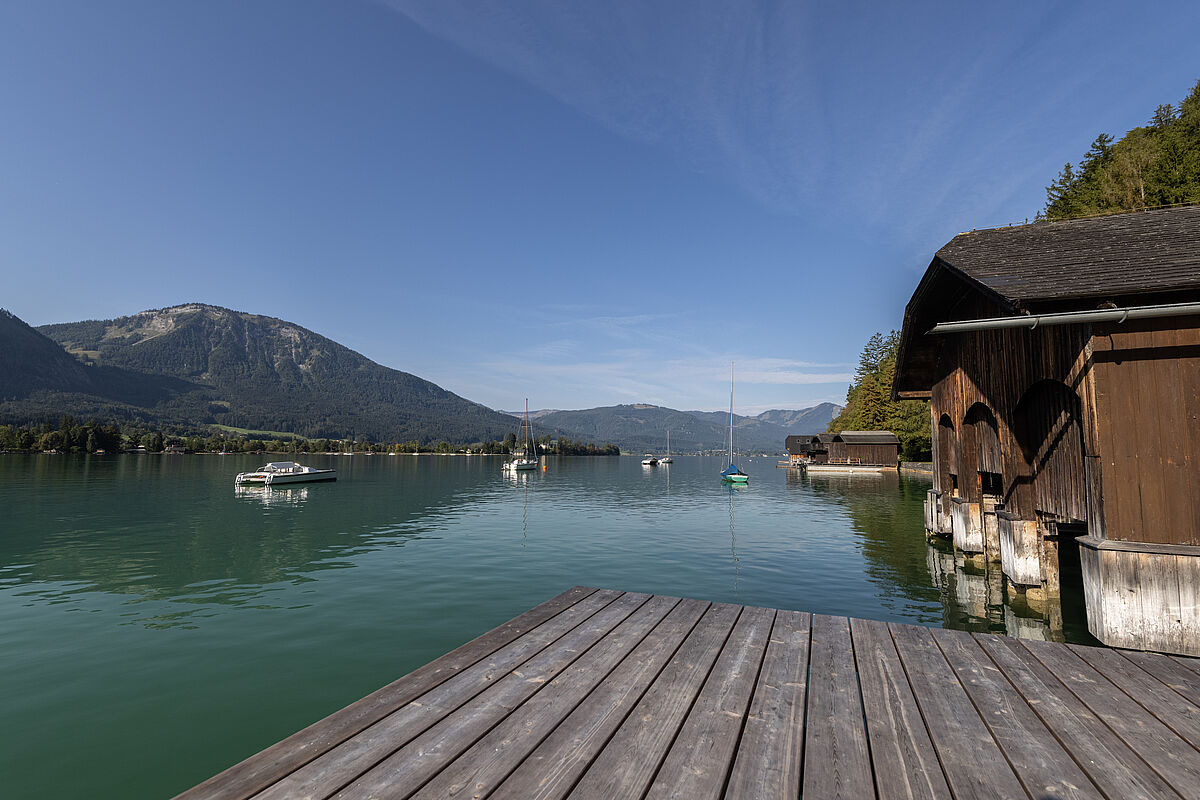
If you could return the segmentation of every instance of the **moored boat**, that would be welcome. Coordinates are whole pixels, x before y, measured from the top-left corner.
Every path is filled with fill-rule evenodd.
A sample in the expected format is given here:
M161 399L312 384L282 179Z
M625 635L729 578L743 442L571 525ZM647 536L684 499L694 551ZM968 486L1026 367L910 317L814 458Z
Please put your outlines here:
M336 470L310 467L294 462L271 462L255 471L239 473L235 479L235 485L248 484L278 485L283 484L337 480Z
M506 471L519 471L536 470L538 466L536 455L536 447L533 441L532 428L528 413L528 398L526 404L525 418L522 424L522 429L525 438L524 451L518 455L514 452L514 458L503 464L502 469Z
M748 475L741 470L734 462L734 439L733 386L733 364L731 363L730 421L729 436L729 466L719 474L723 481L735 484L748 484Z

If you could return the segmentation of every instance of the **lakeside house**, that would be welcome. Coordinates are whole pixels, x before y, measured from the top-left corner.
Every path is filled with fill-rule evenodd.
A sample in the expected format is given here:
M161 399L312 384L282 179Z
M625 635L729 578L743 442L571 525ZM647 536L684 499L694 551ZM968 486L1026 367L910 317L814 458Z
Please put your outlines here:
M843 431L837 434L833 434L828 445L828 464L844 465L899 468L900 443L898 437L890 431Z
M1081 569L1089 630L1100 640L1113 646L1200 655L1200 368L1200 205L1059 222L1049 222L959 234L935 254L906 308L892 396L929 400L933 433L934 483L926 502L926 528L950 535L959 551L999 561L1010 588L1057 593L1062 565Z

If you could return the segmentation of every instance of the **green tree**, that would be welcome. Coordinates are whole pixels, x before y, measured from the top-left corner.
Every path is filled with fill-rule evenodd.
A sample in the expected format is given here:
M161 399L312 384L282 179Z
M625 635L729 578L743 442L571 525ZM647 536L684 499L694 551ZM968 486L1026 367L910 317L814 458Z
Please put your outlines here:
M899 333L894 330L887 334L877 333L870 338L861 355L854 379L848 390L846 406L841 413L830 422L827 432L838 433L844 430L888 430L896 434L901 444L901 456L906 461L928 461L931 453L931 426L927 404L922 401L905 400L891 401L891 389L895 374L896 356L899 344Z

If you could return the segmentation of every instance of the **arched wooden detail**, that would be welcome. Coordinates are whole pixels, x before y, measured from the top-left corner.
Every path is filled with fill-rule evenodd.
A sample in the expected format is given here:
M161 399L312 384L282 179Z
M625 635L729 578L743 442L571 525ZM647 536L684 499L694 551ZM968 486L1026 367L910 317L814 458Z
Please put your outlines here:
M1087 497L1080 399L1074 391L1060 382L1047 380L1036 383L1027 390L1014 409L1013 430L1031 486L1028 498L1036 511L1057 520L1082 522L1087 520Z
M948 513L949 505L949 498L955 494L956 457L956 433L954 424L948 414L942 414L938 422L937 431L937 469L938 487L943 499L944 510Z
M963 422L964 431L970 429L970 437L974 446L974 463L981 494L997 498L1002 494L1002 458L997 417L985 403L976 403L968 409Z

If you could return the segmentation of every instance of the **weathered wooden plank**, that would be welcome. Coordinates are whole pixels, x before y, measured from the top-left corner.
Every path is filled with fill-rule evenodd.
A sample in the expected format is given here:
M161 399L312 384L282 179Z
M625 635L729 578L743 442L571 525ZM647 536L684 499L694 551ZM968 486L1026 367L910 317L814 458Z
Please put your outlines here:
M798 795L803 768L804 721L811 632L811 615L793 611L778 611L725 795L726 800L794 800Z
M1200 675L1200 659L1186 657L1170 656L1177 664L1199 675Z
M495 684L443 718L436 724L367 771L335 795L338 800L363 800L367 798L407 798L563 670L578 659L591 653L592 649L649 599L648 595L627 594L608 606L534 657L498 680Z
M812 624L804 773L802 780L803 796L826 798L865 798L875 796L866 731L866 725L855 666L848 619L814 614Z
M907 674L912 677L911 685L951 790L958 800L969 798L1026 798L1026 793L988 728L975 710L953 670L935 643L929 630L911 625L890 624L890 629Z
M525 748L505 743L505 749L511 750L519 765L498 785L490 796L494 800L561 800L570 790L693 629L710 605L707 601L685 599L576 707L559 709L568 715L549 736L526 755Z
M883 622L851 619L851 629L877 791L880 798L927 798L931 800L950 798L950 791L887 625Z
M740 606L716 603L707 613L584 774L569 796L574 798L641 797L651 783L695 698L742 610Z
M1176 659L1162 654L1125 651L1113 651L1135 664L1175 691L1191 703L1200 707L1200 673L1193 672Z
M1069 649L1052 643L1023 642L1024 646L1136 752L1183 797L1200 799L1200 754L1108 680Z
M1054 736L969 633L942 629L932 631L934 638L1014 770L1032 797L1077 798L1103 798L1101 792L1076 764Z
M1152 770L1115 734L1053 675L1050 671L1016 640L998 636L975 635L976 641L1016 688L1079 765L1097 786L1103 787L1109 798L1141 798L1146 800L1175 796L1168 784Z
M430 690L532 630L598 590L588 587L574 587L468 642L391 683L216 775L179 795L177 800L244 800Z
M680 602L678 598L654 597L578 660L573 663L422 787L413 797L418 799L452 797L468 791L473 799L488 796L554 728L600 683L613 677L609 674L627 657L632 657L646 642L647 637L654 639L667 636L658 626ZM688 615L692 624L700 617L700 609ZM684 632L679 632L674 640L676 645L682 640Z
M613 735L708 609L710 603L685 599L652 634L559 725L504 781L491 796L494 800L560 800L570 792L579 778Z
M1195 748L1200 748L1200 707L1184 699L1174 690L1115 651L1104 648L1069 645L1070 649L1090 666L1116 684L1130 697L1165 724L1181 738Z
M311 791L325 797L344 786L460 706L619 598L621 592L600 590L565 609L545 623L411 701L378 722L306 764L256 796L256 800L294 797Z
M647 800L678 798L689 800L717 800L721 797L740 737L742 728L758 677L775 615L774 609L745 608L737 622L646 796Z

